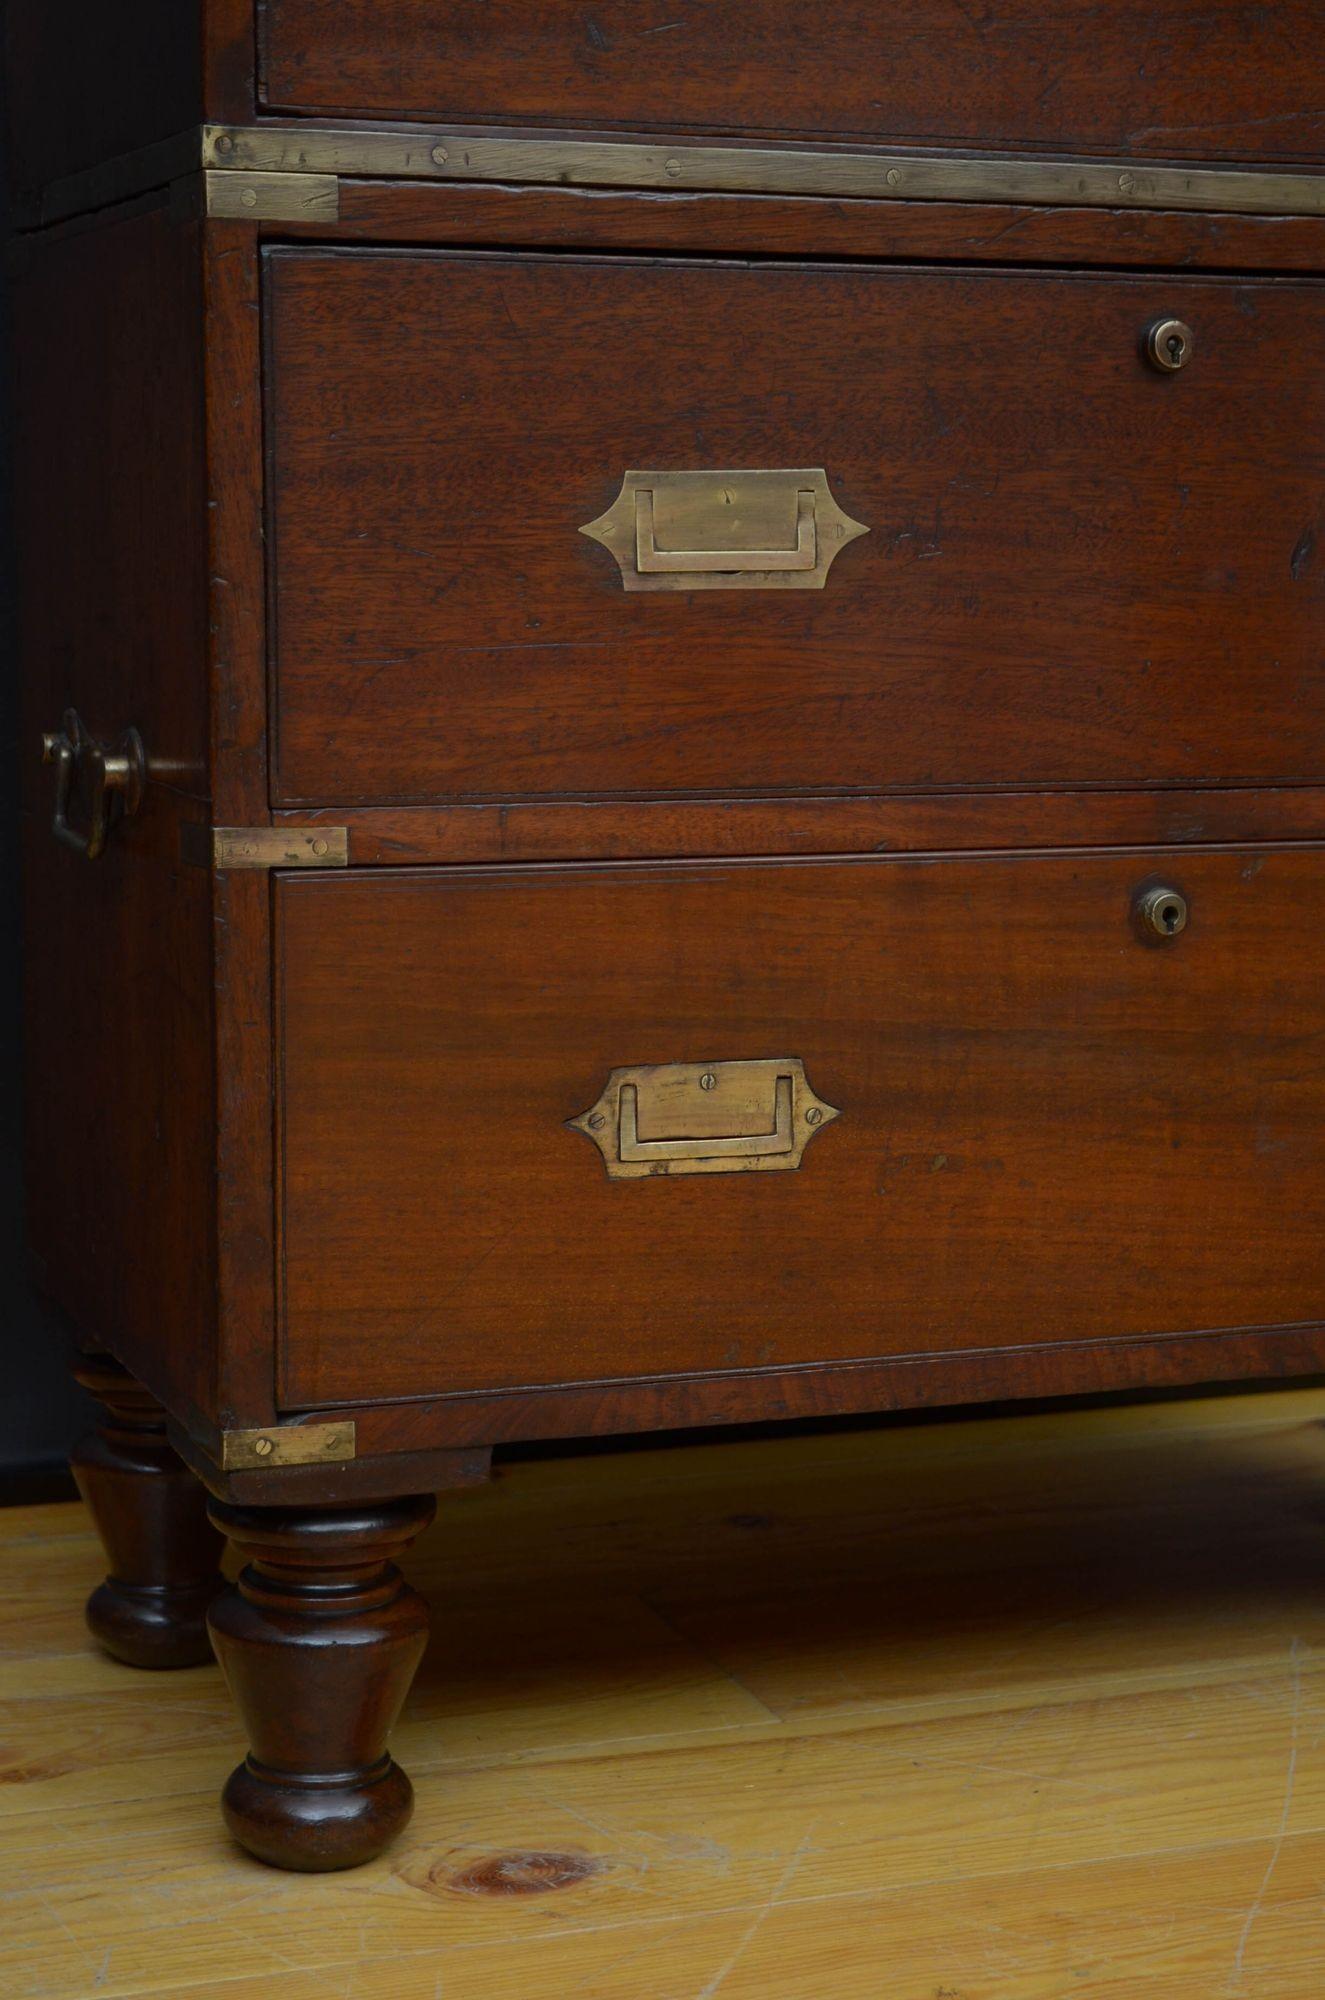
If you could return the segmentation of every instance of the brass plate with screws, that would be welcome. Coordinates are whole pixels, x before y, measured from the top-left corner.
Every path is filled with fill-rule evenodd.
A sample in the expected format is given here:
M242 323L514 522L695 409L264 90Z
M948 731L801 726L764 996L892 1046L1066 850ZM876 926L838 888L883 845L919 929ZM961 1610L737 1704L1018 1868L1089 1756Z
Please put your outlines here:
M204 176L205 212L209 217L259 221L337 221L339 214L339 184L336 176L283 171L239 173L207 171Z
M270 869L348 866L348 828L329 826L226 827L212 829L212 865L219 869Z
M760 192L854 198L1307 216L1325 214L1325 173L1200 166L1154 166L1117 160L988 155L754 147L727 143L661 142L644 136L592 141L517 135L496 131L440 132L434 128L342 127L305 122L248 126L201 125L48 185L23 219L47 224L182 179L203 179L206 213L268 221L336 218L337 176L739 193ZM263 176L324 183L288 193L263 191ZM224 179L238 183L234 191L215 184ZM245 183L255 199L244 203Z
M754 147L716 143L663 143L650 139L582 140L477 132L272 123L251 127L207 125L202 128L203 165L226 172L300 172L350 176L726 192L764 192L883 199L1304 215L1325 214L1325 175L1216 167L1154 166L1117 160L1054 159L1012 154L976 156Z
M799 1057L614 1068L596 1105L567 1123L599 1148L609 1179L635 1179L705 1173L796 1170L811 1139L841 1113L811 1090Z
M333 1423L277 1425L255 1430L222 1432L221 1468L226 1471L261 1469L318 1463L331 1464L353 1460L356 1455L356 1425L352 1419Z

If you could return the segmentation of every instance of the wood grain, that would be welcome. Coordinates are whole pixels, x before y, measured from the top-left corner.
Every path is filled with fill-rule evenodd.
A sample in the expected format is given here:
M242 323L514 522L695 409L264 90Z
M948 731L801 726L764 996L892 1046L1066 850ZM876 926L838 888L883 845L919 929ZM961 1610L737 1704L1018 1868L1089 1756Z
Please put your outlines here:
M1155 278L276 249L267 254L277 804L435 803L450 797L1115 784L1316 780L1325 760L1325 696L1315 670L1325 581L1311 412L1325 396L1325 296L1314 283ZM835 497L872 531L839 557L824 592L625 596L615 562L577 531L613 503L627 467L826 466ZM1157 314L1180 310L1196 330L1197 359L1167 379L1139 358L1138 340Z
M246 225L224 221L207 225L203 274L208 489L205 521L195 525L207 537L209 598L208 694L215 825L262 824L268 813L266 570L263 536L263 462L259 384L261 364L257 247ZM273 1416L271 1348L274 1290L271 1175L270 894L263 876L241 872L214 877L212 937L217 1090L216 1123L217 1310L220 1329L218 1380L202 1421L217 1427L259 1427Z
M180 865L181 833L208 818L207 628L201 363L200 231L159 207L96 228L52 233L30 245L17 296L23 722L19 778L24 806L28 1211L38 1282L94 1344L111 1348L155 1393L181 1411L213 1402L215 1351L210 893L206 873ZM94 865L51 838L52 772L41 764L40 742L70 705L102 741L134 725L146 744L150 780L142 811L114 832L104 857Z
M979 1350L1314 1322L1318 1315L1325 1134L1317 1007L1321 855L1304 848L427 872L400 870L277 878L278 1045L281 1049L282 1385L287 1407L913 1355ZM565 1123L591 1107L618 1065L800 1056L813 1089L844 1114L813 1139L798 1172L609 1183L596 1149ZM1137 884L1172 877L1191 901L1191 927L1174 945L1147 949L1128 916Z
M343 178L336 240L360 239L450 246L472 244L724 254L737 242L747 254L830 258L1163 267L1318 271L1322 262L1320 219L1024 206L704 193L657 195L579 188L377 181ZM274 240L326 238L325 225L281 223L262 231Z
M830 16L780 0L730 0L668 12L630 0L600 0L590 14L545 0L510 0L498 12L476 0L440 9L424 0L270 0L260 13L266 106L281 110L481 123L489 120L869 138L890 142L1115 153L1177 158L1310 159L1325 145L1325 121L1303 78L1320 24L1310 0L1284 0L1269 14L1250 0L1168 0L1159 12L1137 0L1102 8L1085 0L974 11L957 0L921 0L900 12L868 0L843 0Z
M143 1683L86 1647L76 1608L100 1561L77 1507L0 1514L8 1589L0 1614L4 1755L0 1821L7 1899L0 1972L15 1994L256 2000L276 1983L294 1999L436 2000L520 2000L546 1990L614 2000L715 1990L725 2000L930 2000L945 1988L970 2000L1119 2000L1307 2000L1318 1980L1325 1831L1318 1501L1325 1392L1313 1391L902 1427L510 1466L495 1487L452 1502L406 1563L409 1579L435 1601L436 1634L392 1743L417 1780L417 1817L402 1847L359 1874L315 1881L260 1870L227 1842L214 1817L214 1784L240 1746L216 1667Z
M322 808L275 816L300 825L333 823L347 827L351 866L665 858L906 851L952 852L994 849L1309 840L1325 836L1325 791L1317 787L1247 788L1230 786L1218 789L850 795L761 799L597 800L389 808Z

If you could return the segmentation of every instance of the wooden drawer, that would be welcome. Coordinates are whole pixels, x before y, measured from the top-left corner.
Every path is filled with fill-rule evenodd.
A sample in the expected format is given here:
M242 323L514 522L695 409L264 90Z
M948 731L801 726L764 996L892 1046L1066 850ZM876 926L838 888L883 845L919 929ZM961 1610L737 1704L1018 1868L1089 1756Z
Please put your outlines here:
M858 0L827 9L778 0L719 0L703 6L600 0L589 10L546 0L508 0L499 7L476 0L270 0L258 11L266 103L270 108L370 117L483 122L501 120L750 134L791 134L1018 149L1118 152L1154 157L1309 158L1325 145L1325 118L1303 90L1304 70L1321 29L1313 0L1281 0L1274 8L1233 0L1212 11L1206 0L1166 0L1162 7L1069 0L1055 6L969 7L956 0L918 0L905 8Z
M266 276L275 649L275 796L281 804L419 802L461 797L1292 780L1318 777L1325 761L1320 492L1325 421L1325 315L1318 283L469 255L287 248L269 253ZM870 532L842 547L820 589L705 588L630 592L611 553L580 532L618 502L626 472L696 470L822 468L832 500ZM1175 312L1194 330L1195 356L1178 374L1161 374L1140 352L1146 327Z
M1320 1243L1325 1220L1325 1062L1319 1002L1325 917L1325 848L718 864L656 864L279 877L277 894L283 1396L288 1407L489 1389L1302 1323L1321 1317ZM1175 940L1145 944L1132 916L1137 890L1168 880L1188 898L1191 922ZM691 1065L660 1077L616 1074L640 1065Z

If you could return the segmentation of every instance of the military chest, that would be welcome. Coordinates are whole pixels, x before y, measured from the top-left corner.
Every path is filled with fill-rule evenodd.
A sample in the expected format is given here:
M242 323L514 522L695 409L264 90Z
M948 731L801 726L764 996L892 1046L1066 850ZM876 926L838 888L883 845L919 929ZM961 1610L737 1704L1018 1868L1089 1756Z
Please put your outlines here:
M111 1563L89 1616L110 1649L143 1665L203 1658L210 1628L254 1743L225 1796L237 1837L283 1866L343 1867L374 1853L408 1816L410 1787L384 1746L424 1640L425 1612L394 1566L441 1492L480 1479L505 1442L1305 1373L1325 1367L1320 1253L1325 1195L1322 124L1314 6L1015 7L556 6L295 0L108 11L67 3L10 10L13 169L19 195L32 1245L40 1280L73 1324L107 1421L77 1460ZM247 1566L216 1596L222 1533Z

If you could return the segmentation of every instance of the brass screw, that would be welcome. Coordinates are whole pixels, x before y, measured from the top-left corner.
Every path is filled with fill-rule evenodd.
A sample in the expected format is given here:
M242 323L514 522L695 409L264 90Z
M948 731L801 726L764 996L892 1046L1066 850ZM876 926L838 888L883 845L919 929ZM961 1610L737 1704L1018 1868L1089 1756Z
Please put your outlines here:
M713 1072L705 1072L699 1079L700 1087L705 1091L710 1091L716 1088L718 1079Z
M241 198L242 205L248 208L256 207L258 198L256 190L251 187L247 187L242 191Z
M314 837L311 842L311 851L313 855L319 857L323 856L328 852L329 844L325 837Z
M227 133L221 133L215 141L215 150L220 154L228 154L233 152L235 144L233 136Z
M596 1131L602 1129L607 1121L604 1114L598 1113L591 1116L588 1121L590 1129Z
M823 1114L821 1109L816 1106L809 1107L805 1114L806 1123L812 1126L817 1126L821 1122Z
M1125 194L1131 192L1135 185L1135 177L1129 172L1123 172L1118 177L1118 189Z
M888 170L886 176L887 185L894 186L899 184L902 178L900 169L895 167Z
M267 1457L274 1451L274 1445L272 1439L266 1436L260 1436L254 1442L254 1453L261 1457Z
M665 172L671 178L676 178L680 176L682 169L680 161L675 158L669 158L665 163Z
M439 166L445 166L449 160L448 148L441 144L432 147L431 154L432 161Z

